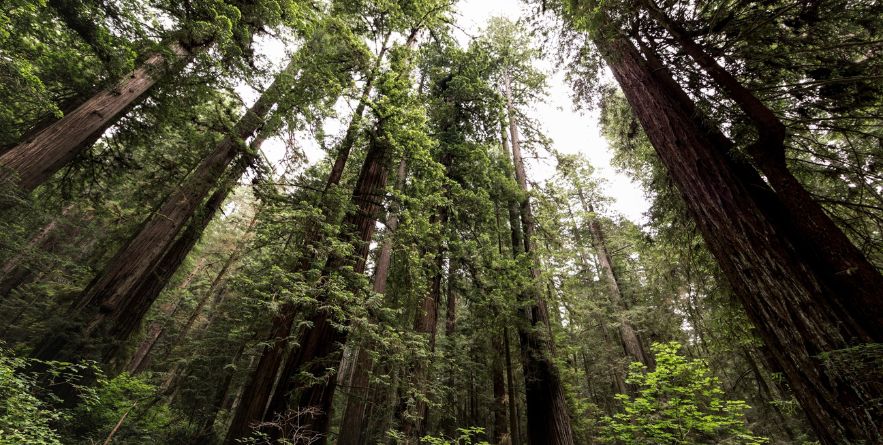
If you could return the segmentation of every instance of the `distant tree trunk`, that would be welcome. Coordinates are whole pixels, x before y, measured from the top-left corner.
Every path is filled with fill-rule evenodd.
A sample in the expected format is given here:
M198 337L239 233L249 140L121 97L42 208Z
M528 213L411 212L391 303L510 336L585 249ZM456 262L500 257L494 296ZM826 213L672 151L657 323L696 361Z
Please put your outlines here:
M366 405L370 380L370 373L373 366L367 346L363 344L359 348L356 356L354 369L349 382L350 390L338 434L337 445L360 445L366 442L365 434L366 428ZM394 203L391 207L386 222L386 233L376 260L373 285L373 291L379 294L385 293L389 271L393 242L393 237L398 226L398 204ZM406 160L402 158L397 171L396 190L401 190L404 185L407 168Z
M178 42L169 46L168 52L161 52L150 55L141 66L113 87L100 91L60 119L0 154L0 183L7 182L27 194L44 182L97 140L108 127L114 124L155 84L161 73L191 55L191 51Z
M608 288L608 292L616 310L621 312L629 308L622 292L618 277L615 271L603 229L596 215L592 203L588 201L581 187L576 187L584 211L588 216L588 225L592 236L591 241L596 253L599 265L603 273L603 280ZM651 369L655 366L652 357L646 353L643 343L633 324L626 317L619 315L619 329L621 344L626 355Z
M883 396L883 382L871 363L861 363L860 355L848 353L882 340L879 324L869 325L864 321L880 311L879 286L859 271L854 275L823 267L805 254L804 230L781 210L787 206L778 200L755 171L728 156L732 143L717 130L699 122L695 106L665 71L651 67L652 61L645 60L628 39L613 33L594 38L670 176L681 192L710 250L716 258L751 320L772 352L823 443L879 442L881 438L879 421L883 416L878 400ZM877 295L876 302L869 302L854 290L861 286ZM858 302L870 303L864 314L857 314L850 310ZM853 369L868 369L857 374L841 366L844 359L850 360ZM818 256L839 249L818 245ZM841 284L854 279L857 286ZM776 178L768 178L775 188Z
M418 334L424 335L428 338L429 352L429 364L418 359L414 364L414 368L410 374L413 383L419 391L424 391L426 387L428 367L435 352L438 326L438 312L441 299L441 288L444 271L444 259L446 254L445 235L449 214L448 206L442 205L430 220L430 224L439 228L439 238L436 246L434 270L429 285L429 291L421 300L415 315L414 332ZM422 398L417 398L415 405L415 416L404 416L402 428L405 436L416 444L426 434L428 406ZM452 160L451 154L446 148L439 162L448 173ZM449 187L445 184L444 189L445 198L450 199Z
M231 134L218 143L213 150L147 220L138 231L117 253L87 287L69 313L76 321L74 328L78 332L67 332L48 336L37 349L36 357L46 360L65 358L83 360L86 350L98 348L98 357L107 358L139 325L144 314L151 304L150 297L156 294L135 292L149 277L186 223L193 215L235 157L240 154L243 141L252 136L263 125L264 119L281 94L279 81L296 66L292 62L236 124Z
M64 221L73 209L73 205L69 205L62 209L61 216L52 220L37 232L28 243L27 250L35 252L45 252L52 253L57 249L59 238L75 238L79 233L79 228ZM36 275L34 270L36 266L28 261L26 252L21 252L6 261L0 269L0 301L9 295L15 289L32 281Z
M113 47L116 40L109 31L103 28L93 15L96 11L88 11L89 7L97 10L106 6L99 2L72 0L48 0L47 4L56 12L68 28L74 31L84 42L90 46L97 57L111 73L119 63L120 54L115 54Z
M445 338L451 338L454 334L456 329L457 315L457 296L454 290L454 279L453 274L456 269L454 259L451 257L449 265L449 272L447 284L447 289L445 329Z
M213 438L214 426L218 413L222 408L225 402L232 399L231 394L233 378L235 374L233 366L226 366L223 371L224 376L220 384L214 391L214 398L209 405L202 421L194 437L193 444L215 443L211 439ZM235 365L239 360L245 348L245 343L242 343L230 360L231 365Z
M152 273L148 274L133 292L144 304L133 309L137 313L131 314L135 318L143 318L153 303L158 297L200 239L208 224L212 221L234 185L244 171L246 165L242 163L233 171L229 175L207 201L201 213L194 215L183 232L163 256ZM144 341L153 340L150 344L142 342L129 364L128 371L134 374L140 373L147 364L146 358L165 330L165 326L159 325L148 328L148 336ZM110 349L106 351L105 362L111 361L118 355L115 350ZM191 273L182 283L186 287L195 276ZM207 293L200 301L199 310L203 306L211 293ZM252 146L259 147L260 142Z
M267 339L272 343L263 349L257 365L247 381L242 399L238 403L224 443L232 444L238 439L247 436L251 430L252 424L263 419L274 390L274 383L282 368L292 329L292 324L299 309L294 303L284 303L271 322L271 329ZM321 207L323 217L327 220L334 211L325 198L331 189L339 184L347 161L358 136L364 111L373 79L371 75L365 87L359 104L356 108L348 126L345 135L338 148L335 160L318 203ZM318 231L308 229L305 235L303 244L308 248L321 242L322 238ZM304 254L294 269L301 271L308 269L312 258Z
M535 255L532 246L532 236L535 229L528 196L527 180L521 150L516 115L507 78L505 91L516 180L524 195L520 205L520 215L523 232L523 248L525 253L533 257L530 273L534 283L519 298L524 302L530 302L530 306L524 309L524 322L518 324L518 332L521 348L524 373L528 426L528 442L532 445L544 444L557 445L572 445L574 441L562 382L557 367L553 361L554 347L548 335L549 324L548 313L542 297L536 288L540 272L537 267Z

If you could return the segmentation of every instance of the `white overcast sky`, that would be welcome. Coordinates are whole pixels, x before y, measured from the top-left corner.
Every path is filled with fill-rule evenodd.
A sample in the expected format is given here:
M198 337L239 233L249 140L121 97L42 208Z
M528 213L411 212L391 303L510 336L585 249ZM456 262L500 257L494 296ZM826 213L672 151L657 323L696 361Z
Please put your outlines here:
M605 140L600 134L597 113L574 112L569 89L564 80L564 73L555 69L551 62L543 60L537 62L537 67L548 75L549 92L545 103L536 104L534 117L539 120L546 135L552 139L554 149L564 153L582 153L595 169L596 175L603 179L603 192L612 199L610 211L621 215L638 224L645 222L644 213L650 207L641 188L624 174L617 171L609 164L612 155ZM507 17L514 21L526 13L520 0L460 0L456 9L456 35L461 45L467 45L471 36L479 35L490 17L497 16ZM527 161L528 174L533 182L542 182L554 173L554 166L546 155L544 159ZM259 50L280 70L285 61L284 50L279 42L266 41ZM276 162L284 156L285 149L281 139L276 138L267 141L263 147L263 151L271 161ZM307 142L302 146L311 162L317 162L323 155L315 143ZM257 99L255 91L241 84L237 89L248 104ZM328 121L325 130L327 134L335 134L344 131L339 120L333 119ZM349 120L349 107L341 101L339 109L342 119Z
M642 214L650 208L642 189L627 176L610 166L611 153L605 139L601 136L597 113L574 112L569 87L564 80L564 72L555 69L553 63L544 60L538 62L538 67L548 75L549 90L546 102L536 105L534 117L540 121L547 136L553 140L553 146L557 151L565 153L582 153L595 169L596 175L604 180L604 193L612 198L611 210L637 223L646 222ZM478 35L489 18L496 16L507 17L514 21L526 14L524 4L519 0L460 0L457 6L457 26L463 29L458 38L463 45L470 39L463 34ZM536 182L542 181L553 174L554 165L541 161L528 163L529 175Z

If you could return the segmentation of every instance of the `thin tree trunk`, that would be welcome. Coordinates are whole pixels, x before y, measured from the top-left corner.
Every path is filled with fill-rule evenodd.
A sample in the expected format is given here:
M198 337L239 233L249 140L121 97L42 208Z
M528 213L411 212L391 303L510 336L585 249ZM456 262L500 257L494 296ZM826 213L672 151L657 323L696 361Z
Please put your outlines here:
M504 346L503 339L499 335L494 337L492 351L493 355L492 362L492 387L494 398L494 406L493 410L494 418L493 431L494 443L498 444L511 443L508 425L507 412L508 406L510 402L507 397L503 358L501 353Z
M59 238L75 238L79 233L79 227L73 226L64 221L73 209L73 205L69 205L62 209L61 216L51 221L40 229L29 241L27 249L33 252L45 252L52 253L57 249ZM21 252L6 261L0 271L0 298L5 298L15 289L32 281L35 277L35 265L29 263L26 252Z
M286 303L273 318L269 340L273 343L264 349L254 374L250 377L246 392L247 395L237 409L225 442L231 443L247 434L252 423L262 420L267 414L272 415L273 411L267 412L268 405L276 407L287 406L287 393L274 394L273 383L277 375L288 375L293 366L289 362L294 359L293 353L287 360L283 360L288 344L294 318L299 307L291 303ZM328 221L333 213L331 205L324 199L327 193L338 184L342 176L348 158L359 132L363 113L374 81L387 48L388 35L387 35L363 90L362 96L349 125L345 136L340 146L333 166L320 199L324 220ZM308 231L305 235L304 245L309 246L322 242L322 238L318 232ZM296 266L296 270L301 271L308 269L312 259L304 258ZM415 29L406 41L409 47L414 44L416 37Z
M706 127L696 120L697 110L664 70L653 69L627 38L613 35L594 37L660 158L680 191L706 242L757 329L775 357L823 443L831 444L866 441L872 443L880 440L881 407L875 401L883 396L883 381L872 373L859 376L839 366L836 360L855 359L855 354L843 355L853 348L880 341L881 329L868 330L864 316L855 316L848 310L852 287L840 285L844 279L861 280L862 275L830 281L831 270L822 270L797 247L802 241L793 239L803 232L781 211L782 205L755 172L726 156L733 144L715 129ZM881 306L879 300L867 311L872 314ZM871 364L852 363L860 369ZM876 293L881 287L868 286ZM853 301L864 301L857 296Z
M596 253L599 265L603 273L603 279L608 288L608 292L617 311L621 313L628 308L620 286L618 278L613 267L612 258L609 252L605 235L600 223L595 215L595 210L592 203L588 201L582 188L578 186L577 191L584 210L587 216L589 229L592 236L591 241ZM633 324L626 317L619 315L619 329L621 344L626 355L650 368L654 367L653 359L645 350L642 341Z
M100 91L59 120L34 133L17 145L0 154L0 183L6 182L13 185L26 195L44 182L97 140L108 127L114 124L156 83L160 73L167 71L168 67L190 57L192 52L179 43L170 44L167 52L160 52L150 55L142 65L111 88Z
M177 312L183 302L183 295L173 304L167 304L161 310L161 319L151 323L147 330L145 337L136 349L125 370L133 375L139 374L145 369L148 362L147 358L150 353L161 337L165 330L167 321L160 320L162 319L170 320ZM192 281L203 268L206 260L205 258L200 258L196 265L178 287L179 290L186 289Z
M120 63L119 59L123 50L119 49L115 51L113 47L120 43L111 33L100 24L93 15L95 11L82 10L91 7L96 10L106 6L98 2L73 0L48 0L47 4L54 10L68 28L74 31L84 42L90 46L97 57L105 65L106 69L112 73Z
M422 299L415 315L414 332L428 337L429 353L429 363L425 363L419 360L414 364L414 368L410 374L412 381L419 391L426 391L428 367L435 353L438 324L438 311L441 300L441 287L444 270L444 258L446 254L445 235L449 214L448 207L443 205L439 208L435 217L431 218L430 224L438 226L440 238L437 242L435 257L434 272L430 281L429 291ZM403 431L406 437L416 443L425 435L427 426L428 406L423 398L417 398L415 405L415 416L406 416L403 420ZM452 161L451 153L446 150L439 163L446 168L446 175ZM444 190L445 198L449 198L450 194L446 184Z
M563 385L559 372L553 361L554 347L552 341L548 336L549 329L548 314L544 300L536 288L540 273L532 244L532 236L535 229L528 196L527 179L520 144L516 115L507 78L505 83L510 135L516 181L524 194L520 206L521 225L523 230L523 251L532 257L530 272L534 284L520 296L521 301L531 303L524 311L524 322L518 324L518 334L521 347L525 386L528 426L528 443L532 445L544 444L557 445L572 445L574 441Z
M267 337L271 344L265 347L252 374L247 381L242 399L237 405L225 442L231 444L240 438L247 436L253 424L264 419L265 413L274 391L274 383L283 365L285 353L288 347L293 322L299 308L294 303L284 303L271 322L271 330ZM344 137L338 149L336 158L328 177L323 191L319 199L323 217L326 221L334 212L325 198L330 191L339 184L348 158L357 138L373 76L367 82L359 103L351 119ZM304 237L304 246L309 249L322 241L321 235L315 230L308 229ZM313 258L305 254L294 268L299 272L308 269Z
M521 434L519 417L517 413L517 408L518 400L513 371L513 364L512 362L508 327L504 327L503 332L503 344L506 364L507 394L509 416L511 443L513 445L520 445Z

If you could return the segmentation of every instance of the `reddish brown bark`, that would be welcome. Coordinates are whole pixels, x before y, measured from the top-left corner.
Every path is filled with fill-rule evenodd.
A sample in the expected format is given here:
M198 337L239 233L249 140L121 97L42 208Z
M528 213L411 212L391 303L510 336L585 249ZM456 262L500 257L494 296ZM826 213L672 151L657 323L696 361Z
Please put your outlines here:
M59 120L34 133L17 145L0 154L0 183L8 182L26 194L47 180L57 171L74 159L76 155L89 146L110 126L117 122L156 82L160 73L189 56L191 52L179 43L171 44L168 52L155 53L148 57L143 64L113 87L100 91Z
M859 358L849 353L850 348L880 342L879 325L869 331L865 315L856 316L849 310L855 302L864 300L853 292L854 286L842 286L843 280L862 280L863 275L848 275L835 280L830 276L838 271L822 267L806 255L804 232L783 210L784 205L752 170L727 156L732 144L715 129L706 127L696 119L697 110L664 70L654 69L627 39L613 33L595 38L632 108L694 217L702 235L758 331L774 356L823 443L830 444L880 441L881 407L875 402L883 396L883 383L879 377L857 376L831 366L824 358L826 354L844 354L852 360ZM879 305L879 293L876 304L866 309L872 314ZM869 292L879 292L880 287L868 287ZM818 253L828 251L820 244ZM860 368L869 364L853 362Z
M642 0L647 10L676 40L682 49L706 72L739 107L754 125L758 133L758 140L747 146L746 150L754 163L767 179L791 219L792 227L801 236L794 241L795 247L801 250L801 254L816 265L817 273L824 274L824 279L833 282L844 294L834 304L843 305L870 335L877 335L877 342L881 337L879 332L883 322L883 306L880 302L880 290L883 285L883 276L847 237L788 169L785 158L786 128L777 115L694 41L678 23L672 20L651 0Z
M285 354L288 347L293 322L297 314L298 308L294 303L285 303L272 319L270 331L267 338L272 343L263 350L257 364L245 387L243 395L238 404L225 439L227 443L233 443L238 439L246 436L251 430L253 424L262 420L273 393L276 379L284 365ZM332 206L325 199L327 193L334 187L338 185L351 151L358 135L370 86L370 81L351 119L344 137L338 149L336 158L328 177L319 203L324 219L328 219L333 212ZM321 242L322 238L317 230L308 230L304 236L304 246L311 248ZM309 268L312 258L304 255L294 269L302 272Z

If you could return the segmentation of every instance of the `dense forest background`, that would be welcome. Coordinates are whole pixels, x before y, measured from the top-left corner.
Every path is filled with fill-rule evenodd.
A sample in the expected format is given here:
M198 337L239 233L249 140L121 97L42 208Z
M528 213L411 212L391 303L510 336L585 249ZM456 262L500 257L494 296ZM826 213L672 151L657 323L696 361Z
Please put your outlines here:
M722 444L883 444L883 4L877 1L567 0L527 1L522 19L494 18L464 40L454 0L6 0L0 10L0 444ZM585 157L556 150L537 113L550 88L539 62L564 72L576 107L596 114L617 168L643 187L651 206L640 225L615 212L612 193ZM540 177L528 167L538 158L553 167Z

